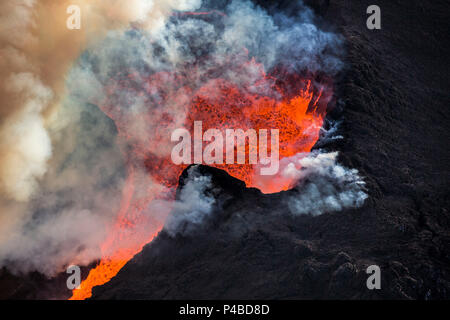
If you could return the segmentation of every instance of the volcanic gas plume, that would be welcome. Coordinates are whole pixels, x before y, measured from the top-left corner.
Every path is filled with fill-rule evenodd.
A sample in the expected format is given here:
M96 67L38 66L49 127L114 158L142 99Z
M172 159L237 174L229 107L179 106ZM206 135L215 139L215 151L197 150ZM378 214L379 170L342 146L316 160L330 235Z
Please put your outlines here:
M102 38L90 39L88 49L81 54L67 76L67 91L63 105L56 114L54 127L50 132L58 142L74 140L59 127L80 128L85 119L80 111L81 105L100 109L114 124L115 132L110 134L120 152L109 151L99 158L98 145L76 141L81 147L75 151L64 143L56 144L67 150L55 162L44 180L44 190L61 191L63 182L54 177L66 177L66 183L73 181L71 191L67 190L63 198L70 198L74 189L85 196L77 198L76 205L66 204L63 211L83 209L92 197L97 199L83 215L71 214L71 218L78 220L74 227L89 225L88 232L81 232L79 237L94 234L86 242L74 235L70 238L76 250L53 250L52 255L59 256L51 270L59 270L67 264L88 263L97 258L102 259L73 294L72 299L84 299L90 297L92 287L106 283L163 228L165 219L174 206L180 208L174 199L178 178L187 165L175 165L170 158L172 148L171 133L182 126L193 132L194 121L202 121L204 130L214 128L223 132L227 129L279 129L281 166L277 175L268 177L259 175L258 165L246 164L215 164L221 169L266 193L273 193L295 187L306 174L316 177L317 184L308 185L307 192L293 202L292 213L318 213L361 204L365 197L358 174L336 164L336 155L326 156L322 153L308 154L323 132L322 127L327 111L333 104L333 78L343 65L339 59L342 44L339 36L319 29L313 22L312 12L304 6L296 16L269 13L247 0L236 0L225 6L207 0L202 4L197 1L157 1L136 19L141 23L112 31L102 26ZM125 171L123 182L120 178L111 178L98 189L91 187L86 189L87 182L77 175L80 166L69 164L81 154L89 165L91 174L86 175L87 181L113 176L118 167ZM319 190L331 180L340 184L339 188L325 187L325 193ZM61 205L51 205L48 210L61 211ZM309 205L298 211L299 201ZM120 204L115 203L120 188ZM12 260L26 259L18 254ZM317 206L308 203L312 196ZM41 97L50 97L44 89ZM94 126L93 132L102 129ZM41 223L45 224L47 218L42 218ZM46 203L48 195L42 194ZM130 18L122 18L122 24ZM250 145L248 150L259 146ZM112 19L107 13L105 18Z

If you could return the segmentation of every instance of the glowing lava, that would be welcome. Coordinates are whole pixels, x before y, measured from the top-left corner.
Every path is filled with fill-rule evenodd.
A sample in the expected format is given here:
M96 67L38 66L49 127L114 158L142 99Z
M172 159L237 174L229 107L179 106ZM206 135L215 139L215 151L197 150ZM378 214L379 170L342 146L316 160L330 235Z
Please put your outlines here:
M178 182L178 178L185 166L176 166L171 162L169 149L174 145L170 141L171 129L182 126L193 131L193 122L201 120L205 130L212 128L223 130L228 128L237 129L280 129L280 159L292 156L300 152L309 152L318 139L326 109L332 95L331 86L325 80L319 81L311 76L292 74L278 70L267 75L261 65L251 59L237 67L254 70L254 78L247 82L243 80L238 83L216 76L210 76L199 85L195 78L195 66L191 67L191 72L176 71L172 72L158 72L144 77L137 73L119 76L111 82L108 88L110 94L107 100L101 108L115 122L121 139L126 142L126 147L122 147L128 163L128 179L123 193L122 206L118 214L117 221L107 240L102 246L103 258L82 283L80 289L74 290L72 299L85 299L91 296L92 288L107 282L118 273L120 269L154 237L163 226L161 222L151 220L151 215L141 213L152 201L160 196L174 191ZM269 179L258 176L254 165L247 164L216 165L219 169L224 169L231 175L244 181L248 186L257 187L268 194L291 188L295 181L280 174ZM130 112L128 106L122 104L118 93L125 90L129 96L139 97L146 108ZM137 185L136 169L145 167L149 181L158 183L145 188L145 182ZM210 70L209 74L222 74L216 70ZM150 128L147 132L136 127ZM153 228L141 228L152 224Z

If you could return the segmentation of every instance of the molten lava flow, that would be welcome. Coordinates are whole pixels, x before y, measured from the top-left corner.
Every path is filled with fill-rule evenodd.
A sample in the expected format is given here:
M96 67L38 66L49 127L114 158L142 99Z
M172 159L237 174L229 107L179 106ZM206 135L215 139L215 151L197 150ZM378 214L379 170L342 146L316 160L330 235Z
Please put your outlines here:
M285 98L280 101L270 97L245 94L242 90L231 83L221 80L217 80L212 85L215 94L210 94L210 87L205 87L198 91L190 110L186 125L193 132L192 124L196 121L202 120L204 130L211 128L218 128L224 132L226 128L233 129L254 130L277 128L280 132L280 159L292 156L300 152L309 152L319 138L319 130L323 122L323 115L315 113L322 92L313 100L314 93L311 88L311 81L299 82L299 87L303 86L293 98ZM254 165L248 164L249 147L258 150L258 146L249 146L246 150L246 164L218 164L213 166L227 171L231 175L245 182L248 187L257 187L267 194L289 189L295 181L287 179L272 179L272 183L268 184L257 183L260 178ZM278 89L279 94L283 94L282 90Z
M90 271L89 275L82 283L79 289L74 290L71 300L82 300L90 297L92 294L91 290L95 286L101 285L109 281L125 264L129 260L137 253L142 250L143 245L151 241L157 232L151 235L137 234L134 232L138 223L146 224L146 217L139 214L145 204L141 202L140 207L138 201L133 201L135 181L134 171L130 170L122 197L122 207L119 212L117 221L109 236L101 248L104 257L96 267ZM125 247L119 243L123 241L129 245ZM146 202L152 201L149 197Z
M163 226L161 222L151 220L151 215L143 214L143 210L155 199L171 190L172 198L180 174L185 167L172 164L169 152L174 144L169 140L172 130L182 127L193 129L193 121L203 121L204 131L212 127L223 131L228 128L235 129L279 129L280 141L280 159L311 150L319 137L319 133L331 94L330 86L312 77L304 77L279 70L267 75L261 65L251 59L240 66L231 66L236 70L253 70L251 79L234 81L216 76L223 74L226 66L213 67L197 75L197 66L191 66L172 72L158 72L144 77L136 72L112 79L108 87L109 95L101 109L115 122L121 139L124 143L124 155L128 162L129 174L123 194L122 205L115 224L102 248L103 258L82 283L80 289L74 290L72 299L84 299L90 297L92 288L107 282L147 243L151 241ZM249 186L257 187L268 194L290 188L295 181L281 175L267 178L259 177L255 165L245 164L219 164L215 166L226 170L229 174L244 181ZM131 109L122 96L139 98L141 109ZM146 169L144 181L138 182L137 170L142 167Z

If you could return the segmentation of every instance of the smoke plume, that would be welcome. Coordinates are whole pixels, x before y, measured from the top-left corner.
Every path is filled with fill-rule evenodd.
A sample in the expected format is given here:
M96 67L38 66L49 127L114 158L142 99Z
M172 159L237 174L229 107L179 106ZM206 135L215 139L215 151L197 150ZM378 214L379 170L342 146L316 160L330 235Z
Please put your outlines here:
M281 174L287 177L291 177L298 181L296 188L299 194L291 198L289 203L292 213L297 214L305 214L318 215L326 212L339 211L346 208L360 207L368 196L365 192L365 183L358 174L358 170L347 168L337 163L337 152L325 153L318 151L308 154L299 154L294 157L283 159L284 165Z
M178 200L174 202L171 213L164 226L164 228L172 237L178 233L187 234L195 231L195 227L202 224L209 214L211 214L215 199L204 192L208 189L212 187L211 182L211 177L202 175L197 172L195 167L190 167L188 170L188 177L187 181L181 190Z
M0 265L14 264L19 271L39 270L50 274L60 270L63 265L70 263L83 263L99 257L98 243L104 236L105 225L111 224L111 217L117 210L117 191L121 182L111 172L122 159L112 145L107 147L103 152L96 152L96 142L102 146L105 138L110 144L114 139L115 133L102 125L98 128L90 128L91 136L79 129L91 118L85 104L76 105L75 94L66 91L66 79L69 87L72 80L67 75L73 63L84 49L102 38L108 31L129 28L131 24L149 32L156 32L173 10L195 10L200 1L94 0L62 1L44 0L12 0L0 2L0 231ZM81 9L81 30L69 30L66 26L68 5L79 5ZM111 183L117 183L117 187L111 187Z

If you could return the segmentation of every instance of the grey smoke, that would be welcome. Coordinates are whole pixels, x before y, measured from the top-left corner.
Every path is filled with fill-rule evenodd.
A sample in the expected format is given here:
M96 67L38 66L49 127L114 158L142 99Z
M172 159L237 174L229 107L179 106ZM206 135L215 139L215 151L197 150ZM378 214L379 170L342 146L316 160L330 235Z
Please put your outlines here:
M299 154L293 157L282 159L283 165L282 175L293 177L299 182L295 189L299 192L296 196L292 196L289 202L289 206L293 214L304 214L319 215L326 212L339 211L346 208L361 207L368 196L365 190L365 183L358 173L358 170L347 168L337 163L338 152L333 152L325 153L320 151L316 151L306 154Z
M211 176L204 176L197 173L194 166L188 169L188 177L187 181L181 190L178 199L174 202L171 213L166 221L164 228L170 235L174 236L177 234L187 234L191 232L195 232L196 227L202 224L208 216L212 213L212 209L216 199L204 192L211 187Z

